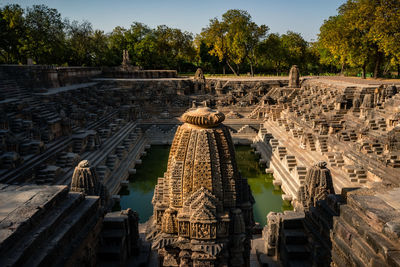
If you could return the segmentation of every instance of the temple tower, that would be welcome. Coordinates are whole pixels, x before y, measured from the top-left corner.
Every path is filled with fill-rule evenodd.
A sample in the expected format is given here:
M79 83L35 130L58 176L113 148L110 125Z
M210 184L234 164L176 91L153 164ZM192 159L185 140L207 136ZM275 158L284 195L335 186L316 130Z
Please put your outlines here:
M152 240L152 249L157 249L162 261L162 266L249 266L249 261L251 230L254 223L252 208L254 201L246 179L242 178L237 168L233 143L228 128L221 123L226 118L222 113L206 107L186 112L180 119L185 123L178 127L171 147L167 169L164 177L159 179L154 192L153 201L154 211L151 228L148 238Z

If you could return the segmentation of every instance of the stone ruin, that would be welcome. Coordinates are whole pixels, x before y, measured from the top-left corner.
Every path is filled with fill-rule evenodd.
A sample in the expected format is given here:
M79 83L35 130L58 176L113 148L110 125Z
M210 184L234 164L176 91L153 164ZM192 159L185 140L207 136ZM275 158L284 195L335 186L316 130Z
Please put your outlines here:
M200 68L198 68L195 73L193 81L194 81L194 89L195 93L204 93L206 89L206 80L202 69Z
M233 145L228 129L222 123L225 117L223 113L204 107L183 114L181 120L185 123L178 127L170 152L167 170L163 178L159 178L153 198L154 213L149 230L148 236L152 241L152 248L157 250L162 260L162 266L248 266L249 260L251 230L253 223L252 205L254 202L246 179L242 178L237 168Z
M299 88L300 86L300 73L298 68L297 65L293 65L290 70L289 73L289 83L288 87L295 88Z

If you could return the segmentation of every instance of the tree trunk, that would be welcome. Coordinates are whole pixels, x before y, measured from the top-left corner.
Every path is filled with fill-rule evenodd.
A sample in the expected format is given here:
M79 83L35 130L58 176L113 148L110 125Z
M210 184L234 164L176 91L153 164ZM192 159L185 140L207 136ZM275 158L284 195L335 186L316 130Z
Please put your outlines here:
M236 72L234 68L230 65L228 61L226 61L226 62L228 66L234 74L234 75L239 76Z
M223 65L223 75L225 75L226 74L225 65Z
M344 76L344 62L342 62L341 67L341 69L340 76Z
M253 65L250 61L250 64L251 76L254 77L254 74Z
M397 66L397 77L399 77L400 79L400 63L398 63Z
M278 64L280 63L276 64L276 71L278 77L280 74L280 64Z
M380 70L382 58L382 54L379 52L377 52L377 56L375 64L374 73L374 77L375 79L379 77L380 75Z
M362 66L362 79L366 79L366 64L365 62Z

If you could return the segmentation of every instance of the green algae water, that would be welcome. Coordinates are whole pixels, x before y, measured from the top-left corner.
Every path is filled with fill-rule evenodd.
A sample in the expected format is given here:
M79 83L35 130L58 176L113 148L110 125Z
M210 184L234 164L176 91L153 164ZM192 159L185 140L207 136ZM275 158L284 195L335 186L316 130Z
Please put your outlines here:
M136 174L131 177L127 193L126 190L121 190L120 195L121 193L120 203L121 209L125 209L130 208L139 213L140 223L144 223L149 219L153 212L153 209L151 201L153 196L155 186L159 177L163 177L165 170L166 172L170 146L166 145L164 146L153 146L147 151L147 155L142 158L142 164L136 166L137 171Z
M137 172L130 180L128 190L121 190L121 194L120 205L122 209L131 208L139 213L140 223L146 222L152 214L153 210L151 202L153 196L154 188L157 182L158 177L162 177L167 167L170 146L152 146L148 151L146 156L142 158L142 164L137 166ZM238 167L243 177L247 178L254 197L256 202L253 208L255 221L259 222L262 227L266 224L266 215L271 211L282 211L292 208L288 203L284 203L281 197L283 191L274 189L272 176L265 173L258 163L258 159L250 146L235 146Z
M243 146L235 146L237 164L242 177L246 177L248 179L248 183L252 191L253 196L256 202L253 207L254 220L262 226L266 225L266 216L270 211L279 212L292 209L290 203L282 200L282 190L276 190L273 185L273 176L266 174L259 164L257 156L253 153L253 149L249 146Z

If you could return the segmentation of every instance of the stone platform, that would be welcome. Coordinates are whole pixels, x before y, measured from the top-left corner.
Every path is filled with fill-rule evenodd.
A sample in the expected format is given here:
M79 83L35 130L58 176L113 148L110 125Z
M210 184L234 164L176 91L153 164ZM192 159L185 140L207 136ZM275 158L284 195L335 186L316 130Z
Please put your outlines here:
M81 261L85 261L89 264L95 264L96 258L95 252L96 240L101 228L101 219L99 207L99 197L85 196L80 193L69 193L68 186L48 186L26 185L19 186L0 184L0 266L56 266L72 264Z

